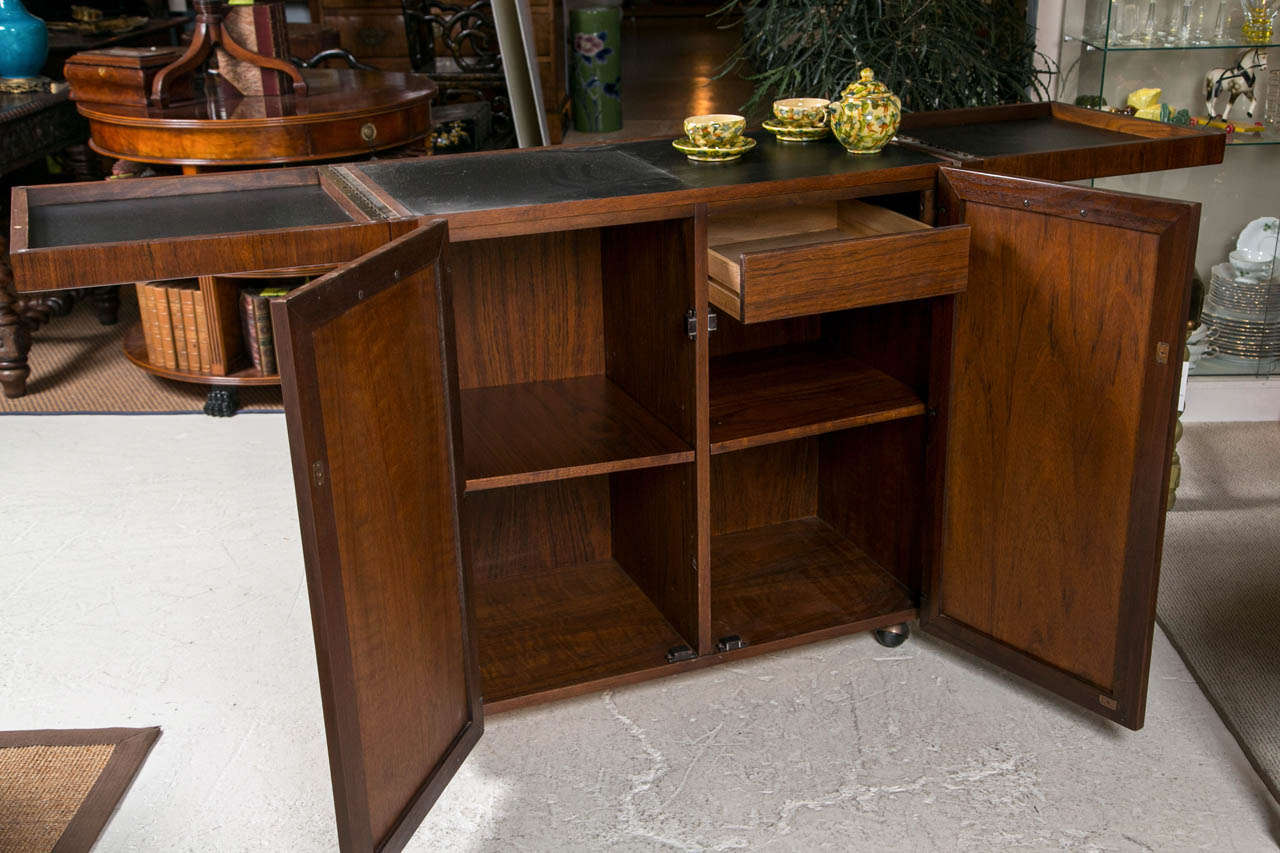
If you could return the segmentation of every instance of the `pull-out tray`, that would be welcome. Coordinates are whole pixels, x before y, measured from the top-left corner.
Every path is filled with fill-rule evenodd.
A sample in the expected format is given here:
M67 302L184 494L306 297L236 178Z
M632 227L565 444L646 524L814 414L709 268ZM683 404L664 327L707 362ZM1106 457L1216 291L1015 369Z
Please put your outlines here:
M1189 128L1058 103L1035 103L905 114L897 142L958 161L963 166L1001 174L1064 181L1221 163L1225 148L1225 134L1218 131Z
M753 211L716 214L708 219L708 269L710 302L743 323L760 322L955 293L965 289L968 273L969 225L936 228L887 209L852 199L823 204L776 207Z
M353 259L411 230L415 220L401 217L351 179L343 166L325 166L198 176L26 187L13 190L10 259L19 291L273 270L327 269Z

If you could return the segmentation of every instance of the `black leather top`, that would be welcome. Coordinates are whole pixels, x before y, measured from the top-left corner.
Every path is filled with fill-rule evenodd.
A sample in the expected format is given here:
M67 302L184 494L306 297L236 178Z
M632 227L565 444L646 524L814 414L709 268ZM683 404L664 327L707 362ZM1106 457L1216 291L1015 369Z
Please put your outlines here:
M1142 137L1047 117L1037 118L924 128L906 131L905 135L936 148L965 153L980 158L1096 147L1120 143L1142 141Z

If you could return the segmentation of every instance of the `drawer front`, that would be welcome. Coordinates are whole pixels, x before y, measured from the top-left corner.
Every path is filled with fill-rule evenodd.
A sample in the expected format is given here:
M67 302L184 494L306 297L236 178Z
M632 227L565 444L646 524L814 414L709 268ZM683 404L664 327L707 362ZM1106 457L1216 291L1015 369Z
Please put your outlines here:
M379 12L352 14L325 14L324 23L337 29L342 47L360 58L395 57L409 55L402 14L398 12Z
M739 270L737 294L725 282L730 276L718 274L714 256L710 267L712 302L747 324L956 293L965 290L968 274L969 226L960 225L903 233L744 253L735 258Z

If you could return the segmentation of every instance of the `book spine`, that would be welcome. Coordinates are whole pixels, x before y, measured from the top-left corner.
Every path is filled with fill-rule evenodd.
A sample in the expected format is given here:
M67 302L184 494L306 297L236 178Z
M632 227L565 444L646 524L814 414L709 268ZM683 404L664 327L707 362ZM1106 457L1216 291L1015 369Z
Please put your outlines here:
M209 373L213 371L213 349L212 340L208 326L205 302L205 292L201 289L197 289L194 294L193 301L199 357L202 372Z
M259 295L255 299L255 310L256 340L260 361L260 369L264 375L274 374L276 370L273 336L273 332L271 324L269 301L266 297Z
M257 344L256 306L255 293L249 290L242 290L240 297L240 310L244 334L244 347L254 367L260 371L262 367L260 354Z
M183 323L180 296L180 289L175 287L167 287L164 292L167 294L177 368L182 371L190 370L187 354L185 338L185 328Z
M192 286L184 286L179 290L189 369L194 372L202 371L197 333L194 299L199 294Z
M161 363L161 352L159 343L156 338L157 330L152 320L151 314L153 309L149 291L145 283L139 282L135 286L139 308L139 317L147 353L147 359L150 364L157 365Z
M177 363L172 326L166 292L163 288L157 285L149 285L152 297L153 311L158 329L157 337L161 344L162 366L172 369L177 369Z

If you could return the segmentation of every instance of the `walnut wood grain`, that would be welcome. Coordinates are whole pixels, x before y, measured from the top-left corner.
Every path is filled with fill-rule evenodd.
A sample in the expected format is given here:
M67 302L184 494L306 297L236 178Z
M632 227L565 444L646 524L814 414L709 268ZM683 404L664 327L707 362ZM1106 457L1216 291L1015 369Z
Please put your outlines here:
M299 289L273 305L320 676L341 847L345 851L396 850L403 846L481 732L479 681L471 637L458 506L463 484L455 448L459 442L456 372L451 359L451 312L439 257L447 229L439 224L415 232L343 269Z
M797 637L910 609L914 606L906 589L852 543L819 518L805 518L718 536L712 539L712 609L713 633L718 636L735 634L752 644Z
M1225 133L1213 130L1184 127L1053 102L1022 104L905 114L898 138L899 143L953 159L968 167L1003 174L1064 181L1221 163L1225 152Z
M782 207L728 215L711 220L709 263L712 303L746 324L958 292L964 288L967 271L967 234L962 227L932 229L918 221L874 205L852 200L817 207Z
M1142 723L1163 513L1161 487L1167 476L1178 361L1158 358L1161 342L1176 350L1191 277L1187 238L1193 241L1200 206L945 169L943 188L948 217L973 226L971 287L957 302L954 358L958 365L950 415L945 524L926 622L940 633L1134 729Z
M605 370L604 320L599 230L581 230L450 244L446 259L455 287L455 308L460 382L463 389L603 374Z
M741 451L716 455L711 460L711 496L710 507L711 533L716 536L818 515L819 439L810 438L773 444Z
M711 453L719 453L841 429L920 415L924 412L924 404L914 391L899 381L852 358L831 353L821 346L801 346L720 356L711 362Z
M692 461L693 449L604 375L578 378L462 390L461 397L467 491L471 491Z

